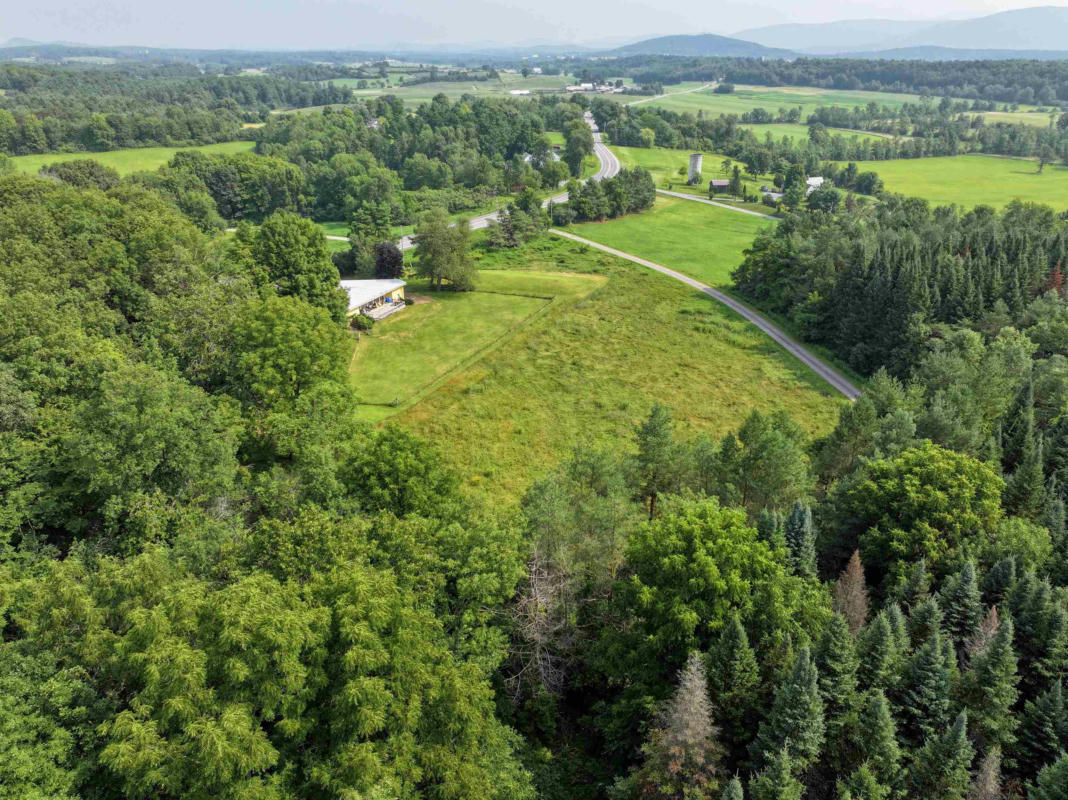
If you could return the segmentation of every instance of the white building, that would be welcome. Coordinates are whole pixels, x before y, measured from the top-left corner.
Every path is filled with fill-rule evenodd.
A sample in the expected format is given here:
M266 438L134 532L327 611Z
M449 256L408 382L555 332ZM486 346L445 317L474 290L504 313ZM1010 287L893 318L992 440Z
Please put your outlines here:
M806 191L806 196L819 189L823 186L825 179L822 177L809 177L806 182L807 186Z
M400 279L375 279L371 280L342 280L339 285L349 296L347 315L365 314L376 319L381 319L404 308L404 289L406 282Z

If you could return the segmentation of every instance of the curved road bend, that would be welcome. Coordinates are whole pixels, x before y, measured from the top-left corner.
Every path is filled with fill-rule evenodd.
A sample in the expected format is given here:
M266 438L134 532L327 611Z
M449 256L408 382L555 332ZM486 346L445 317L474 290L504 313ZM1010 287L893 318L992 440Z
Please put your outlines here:
M585 112L584 120L592 132L594 143L594 153L597 157L600 165L598 170L589 180L600 180L615 176L622 168L619 160L602 141L602 136L590 112ZM495 211L473 217L469 221L470 229L475 230L487 227L498 218L498 213ZM563 192L546 199L543 203L543 207L547 207L551 203L565 202L568 198L567 192ZM401 250L411 249L414 244L411 235L400 238L397 243ZM347 237L333 236L327 236L328 239L347 241Z
M660 272L703 292L741 316L764 332L784 349L808 367L849 400L856 400L860 395L859 390L835 369L811 353L804 347L789 337L778 327L737 300L697 280L671 269L647 260L558 229L550 229L550 233L575 241Z

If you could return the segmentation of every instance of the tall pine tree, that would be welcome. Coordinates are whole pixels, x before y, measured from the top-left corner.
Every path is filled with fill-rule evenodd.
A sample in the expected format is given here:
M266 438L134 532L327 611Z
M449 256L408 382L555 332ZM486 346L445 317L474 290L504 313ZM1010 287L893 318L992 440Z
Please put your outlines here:
M980 592L974 563L969 560L963 566L959 572L947 579L940 593L940 604L943 614L942 629L960 648L978 629L983 616Z
M1018 697L1017 684L1017 659L1012 645L1014 630L1011 619L1004 619L1000 624L989 646L974 657L971 668L961 679L961 702L968 710L972 725L973 738L986 747L994 745L1008 749L1015 740L1014 734L1017 718L1012 711Z
M798 652L793 669L777 690L771 710L761 725L751 748L754 763L767 764L769 758L784 748L788 751L792 766L799 772L813 763L819 754L825 733L823 706L819 691L817 671L807 646L802 646Z
M917 755L910 772L910 783L913 796L925 800L964 800L969 787L969 768L975 752L967 737L967 712L962 711L950 728L931 736Z
M788 551L789 562L795 574L807 578L816 578L816 540L811 508L797 500L793 506L785 524L785 538Z

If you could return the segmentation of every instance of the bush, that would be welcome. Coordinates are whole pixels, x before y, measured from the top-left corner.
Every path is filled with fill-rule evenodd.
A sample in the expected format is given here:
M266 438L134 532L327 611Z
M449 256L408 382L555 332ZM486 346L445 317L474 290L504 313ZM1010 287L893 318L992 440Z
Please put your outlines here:
M735 89L734 84L727 82L721 82L715 87L714 91L715 93L724 94L732 93Z
M373 328L374 322L373 318L363 313L353 316L350 320L350 326L353 330L362 331L369 331Z
M553 205L552 210L552 224L563 227L572 223L575 218L575 214L568 203L558 203Z
M763 194L761 202L766 206L774 209L778 209L780 205L779 200L769 194Z

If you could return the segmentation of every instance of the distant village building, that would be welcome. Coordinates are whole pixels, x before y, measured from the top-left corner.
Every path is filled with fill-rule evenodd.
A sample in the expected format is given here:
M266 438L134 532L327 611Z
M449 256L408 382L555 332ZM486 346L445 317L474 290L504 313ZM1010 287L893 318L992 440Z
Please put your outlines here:
M349 298L347 315L365 314L375 319L381 319L404 308L404 289L406 282L399 279L375 279L371 280L342 280L339 286L347 293Z
M512 95L519 96L526 95L530 95L531 91L528 89L515 89L508 92Z
M819 189L823 186L825 179L822 177L809 177L806 182L807 186L806 191L806 196Z

